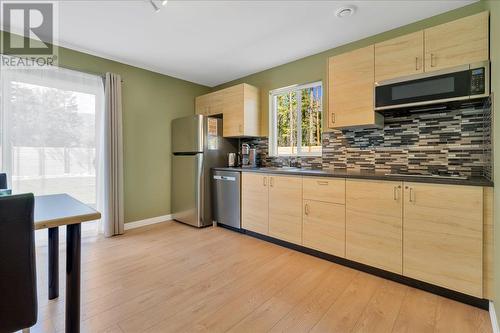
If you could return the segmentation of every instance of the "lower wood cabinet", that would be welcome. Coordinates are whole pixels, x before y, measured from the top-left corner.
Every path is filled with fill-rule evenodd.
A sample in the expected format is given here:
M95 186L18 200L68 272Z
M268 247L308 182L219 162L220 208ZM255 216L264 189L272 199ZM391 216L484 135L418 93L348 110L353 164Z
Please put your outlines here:
M271 175L269 178L269 235L273 237L293 243L298 244L302 244L302 177L284 176L279 176Z
M485 191L482 187L404 182L350 179L325 179L309 177L284 176L243 172L242 177L242 228L354 261L477 297L487 297L483 292L483 221L490 212L485 207Z
M306 247L341 257L345 257L345 205L311 200L303 200L303 238L302 245Z
M261 234L268 235L269 225L268 215L269 195L268 191L269 177L267 174L257 173L247 173L245 171L242 175L242 203L241 208L242 228L248 230L256 232Z
M345 204L345 179L339 178L315 177L303 177L303 200L311 200L334 203L341 204Z
M402 182L359 180L348 180L346 182L346 258L355 261L396 273L402 274L402 245L403 239L402 226L403 222L402 218L403 200Z
M479 187L467 186L441 185L416 183L405 183L404 194L404 228L403 275L481 298L482 296L482 282L483 262L482 258L483 244L483 188Z

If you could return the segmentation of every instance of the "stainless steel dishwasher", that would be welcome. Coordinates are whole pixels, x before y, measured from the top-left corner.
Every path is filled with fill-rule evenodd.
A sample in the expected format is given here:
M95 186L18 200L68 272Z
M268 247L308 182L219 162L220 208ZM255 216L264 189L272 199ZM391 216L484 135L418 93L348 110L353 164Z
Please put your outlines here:
M213 198L213 219L216 223L228 226L234 228L241 229L241 185L240 181L242 173L234 171L230 171L214 170L212 176Z

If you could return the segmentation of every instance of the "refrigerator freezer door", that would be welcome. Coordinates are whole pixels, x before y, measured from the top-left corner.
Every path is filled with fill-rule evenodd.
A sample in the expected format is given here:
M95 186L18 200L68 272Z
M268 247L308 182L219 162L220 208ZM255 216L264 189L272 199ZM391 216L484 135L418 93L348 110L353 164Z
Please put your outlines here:
M202 218L203 206L203 190L204 184L202 176L203 162L203 153L189 155L172 155L172 178L171 207L173 218L178 221L200 228L203 224Z
M175 119L172 122L172 153L184 153L203 152L204 148L204 118L200 114L195 116L191 116Z

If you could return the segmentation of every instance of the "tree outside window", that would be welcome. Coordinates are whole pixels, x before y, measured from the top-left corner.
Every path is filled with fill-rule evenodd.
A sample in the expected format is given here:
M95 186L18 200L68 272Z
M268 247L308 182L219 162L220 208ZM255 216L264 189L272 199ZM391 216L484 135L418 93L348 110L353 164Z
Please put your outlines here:
M316 82L311 84L299 85L275 90L270 93L270 153L274 156L321 156L322 139L322 86L321 82Z

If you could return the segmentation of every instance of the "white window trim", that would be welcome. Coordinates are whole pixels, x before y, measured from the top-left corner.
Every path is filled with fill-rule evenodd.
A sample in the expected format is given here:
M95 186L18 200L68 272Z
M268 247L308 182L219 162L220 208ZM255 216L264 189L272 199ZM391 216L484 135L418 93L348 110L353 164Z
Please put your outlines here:
M301 151L301 146L297 145L297 154L278 154L277 149L277 131L275 130L277 121L276 114L274 106L276 101L276 96L293 91L305 89L321 85L322 99L324 94L322 80L304 84L297 84L269 91L269 133L269 156L274 157L318 157L322 156L322 152L316 152L310 153ZM298 131L297 136L297 142L302 142L302 136L301 138L302 131ZM302 123L301 112L298 112L297 123ZM300 92L296 100L301 100ZM323 112L323 104L322 102L321 112Z

